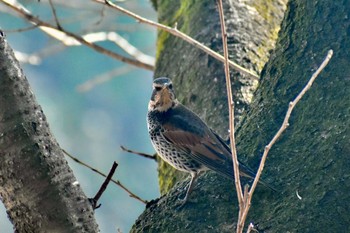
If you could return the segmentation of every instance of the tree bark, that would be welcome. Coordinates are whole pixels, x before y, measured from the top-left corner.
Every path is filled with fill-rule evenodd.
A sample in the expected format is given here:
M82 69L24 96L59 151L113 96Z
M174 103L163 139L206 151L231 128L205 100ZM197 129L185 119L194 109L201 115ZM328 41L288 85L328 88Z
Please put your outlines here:
M347 2L295 0L289 3L281 28L277 45L261 75L261 81L253 102L240 122L237 130L238 154L241 160L246 161L253 168L257 168L263 150L281 125L288 106L288 102L294 99L323 60L328 50L333 48L334 56L330 63L315 82L312 88L295 108L290 121L291 125L270 152L263 177L281 192L273 193L261 186L257 188L247 222L254 222L259 232L350 232L350 174L349 170L350 136L350 77L349 53L350 43L349 35L350 29L349 18L350 6ZM183 208L179 208L180 203L176 198L183 192L186 182L180 183L167 194L147 208L134 225L133 232L232 232L238 214L236 197L233 184L210 172L200 177L188 203ZM226 101L223 85L223 75L216 74L223 69L219 62L213 70L207 69L213 65L203 61L214 61L209 58L205 60L193 56L190 46L179 52L178 42L174 43L167 57L158 54L158 67L174 66L177 70L171 72L164 69L157 70L156 74L173 76L181 101L193 109L216 130L224 136L227 128L227 118ZM208 27L202 27L201 32L220 33L207 23ZM201 8L202 19L207 19L214 16ZM167 6L167 12L162 12L158 3L159 16L170 15L171 8ZM247 35L258 33L253 30L262 30L254 27ZM240 98L238 94L240 89L236 85L235 98ZM182 17L189 19L194 15L189 14ZM194 21L186 27L193 27ZM216 76L218 83L212 82ZM247 41L256 41L250 37ZM250 67L239 61L244 67ZM198 97L191 99L192 94ZM191 51L191 55L187 55L187 51ZM244 23L249 25L245 18ZM194 37L199 38L199 33ZM200 40L208 37L203 36ZM221 111L220 105L224 106Z
M262 74L262 80L250 112L239 130L238 138L240 154L253 155L261 155L265 145L269 141L280 126L288 106L288 102L294 99L323 60L328 50L333 48L334 52L332 60L316 81L312 88L295 108L290 121L291 125L270 153L265 173L281 191L281 195L276 200L272 200L264 207L263 212L272 212L272 232L349 232L350 214L350 181L349 162L350 142L350 80L349 76L350 68L349 64L350 56L348 52L350 45L349 35L350 29L348 17L350 10L349 2L317 1L298 1L290 1L276 48ZM296 192L303 198L298 200ZM260 205L257 200L255 205Z
M159 32L156 70L155 77L167 76L173 79L175 90L179 100L193 110L224 138L228 138L228 114L225 82L223 64L178 38L171 37L166 32ZM209 172L200 178L190 198L189 208L179 212L177 197L183 192L188 180L179 184L155 204L150 206L139 219L134 227L133 232L149 231L154 232L223 232L232 231L234 218L237 212L237 208L233 183L213 173ZM285 7L285 1L255 1L242 3L237 1L224 1L226 23L228 31L230 59L245 67L259 73L262 66L268 58L269 51L273 48ZM164 1L158 2L157 6L160 22L169 25L174 25L177 21L177 28L193 37L214 50L222 53L222 44L219 17L215 1ZM239 123L243 113L248 109L254 92L259 83L232 70L231 77L235 102L236 123ZM160 185L162 193L166 193L176 182L186 175L169 168L164 169L165 164L161 162L160 169ZM267 191L265 195L272 195Z
M98 228L91 205L81 189L77 181L69 167L57 142L51 133L43 111L36 101L34 95L29 86L28 82L4 36L0 36L0 195L16 232L97 232Z
M179 38L172 37L168 33L160 31L158 35L157 52L157 62L154 77L167 76L173 80L178 99L195 112L224 138L228 138L228 112L225 81L223 64ZM228 43L230 54L230 59L244 67L259 73L263 65L268 60L269 52L274 46L285 7L285 0L279 1L248 1L244 4L234 1L224 1L225 17L227 27ZM187 34L214 50L223 54L220 23L216 2L211 0L199 1L193 0L189 1L158 1L157 7L159 22L171 26L177 25L177 29ZM258 85L258 80L244 76L232 70L231 77L233 84L233 93L235 101L235 120L237 124L244 111L248 109L254 92ZM165 193L179 180L183 179L186 174L176 171L160 160L159 178L161 194Z

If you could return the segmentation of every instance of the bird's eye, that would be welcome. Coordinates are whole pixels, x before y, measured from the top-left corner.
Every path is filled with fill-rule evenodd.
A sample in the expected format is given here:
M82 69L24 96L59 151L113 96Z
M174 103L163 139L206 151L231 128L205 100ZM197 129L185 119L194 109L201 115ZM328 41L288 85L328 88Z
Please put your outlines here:
M172 86L174 85L170 84L168 85L169 89L172 89L174 87Z
M159 86L155 86L155 90L157 91L161 91L162 88Z

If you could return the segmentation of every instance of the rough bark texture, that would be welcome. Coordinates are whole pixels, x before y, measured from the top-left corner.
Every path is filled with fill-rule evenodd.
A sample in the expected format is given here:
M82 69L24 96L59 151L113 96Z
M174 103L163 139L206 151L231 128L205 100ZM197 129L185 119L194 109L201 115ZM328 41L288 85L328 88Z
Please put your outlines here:
M349 170L350 138L350 82L349 73L350 23L349 19L350 5L347 1L340 2L328 1L291 1L288 8L281 30L280 38L276 48L262 74L262 81L255 101L239 132L239 150L243 153L249 155L261 155L264 146L271 138L281 124L289 101L295 98L330 49L334 49L334 55L329 65L316 81L312 88L295 108L290 121L291 125L276 146L271 150L266 171L269 177L273 178L273 182L282 192L278 199L265 206L264 211L273 213L272 226L272 232L349 232L350 214L350 174ZM296 195L297 190L303 199L298 199ZM254 203L259 206L259 201Z
M281 193L273 193L258 185L248 217L248 222L254 222L260 232L350 232L350 174L349 170L350 162L350 84L349 71L350 25L349 20L350 4L346 1L307 1L297 0L290 3L283 22L276 48L261 75L262 80L249 111L244 116L237 131L238 149L239 157L249 163L251 167L256 168L265 145L269 142L282 123L289 101L296 97L325 56L329 48L334 49L334 58L293 112L288 130L270 152L263 178L276 187ZM191 197L191 202L180 209L177 198L187 182L180 183L165 196L151 204L140 217L133 228L132 232L231 232L237 216L237 203L233 184L209 172L200 177ZM183 50L179 41L171 45L172 53L168 53L169 58L158 55L157 75L168 75L174 79L181 101L196 111L215 129L224 134L227 123L226 102L222 81L223 76L216 75L222 68L218 62L214 70L208 69L215 61L194 56L196 52L189 47ZM203 19L216 18L212 15L207 15L210 8L207 4L205 9L200 10ZM170 12L160 11L162 5L158 3L159 16L172 15L170 6L163 8ZM209 30L205 26L202 31L218 32L207 23ZM177 70L166 73L166 67L174 66ZM249 33L258 33L259 28L254 28ZM238 62L244 66L249 67L242 59ZM191 9L195 9L201 4L197 2ZM195 17L192 13L182 17ZM197 32L194 37L199 38L201 34ZM211 77L203 76L207 71ZM199 39L208 40L209 36ZM298 199L296 192L303 198ZM214 77L219 81L213 82ZM235 94L237 99L237 88Z
M179 100L192 109L216 131L227 139L228 115L226 91L223 64L178 38L173 37L164 32L159 32L158 43L157 62L155 76L167 76L173 79ZM188 204L184 209L177 211L178 205L177 197L183 192L188 180L179 184L163 198L155 204L150 206L139 219L132 231L137 232L147 231L156 232L221 232L232 231L233 225L233 218L236 214L236 204L234 187L233 183L220 176L210 172L200 177ZM262 65L268 58L268 51L273 47L284 11L285 1L263 1L264 4L259 4L259 9L253 8L253 4L247 0L245 4L235 1L224 1L225 13L229 39L230 59L247 68L259 73ZM178 29L190 35L216 51L222 52L222 47L219 17L215 1L158 1L159 22L169 25L174 25L176 21ZM252 95L258 83L249 77L244 77L233 70L231 78L234 84L233 91L236 102L236 122L238 122L243 113L249 106ZM160 165L160 182L161 190L164 194L180 179L187 174L176 172L168 168L164 169L164 163ZM266 199L271 193L263 189L260 194ZM261 10L265 7L266 12ZM196 202L193 206L191 202Z
M58 144L50 132L48 124L40 106L39 106L19 65L15 58L12 50L1 35L0 40L0 195L16 232L97 232L98 228L94 218L92 208L70 169Z
M226 90L223 64L179 38L172 37L167 33L160 30L158 38L157 64L154 77L169 76L174 82L179 101L189 107L194 111L224 138L228 138L228 116ZM259 73L262 66L268 58L268 51L272 49L275 42L284 11L285 1L261 1L265 4L256 4L261 8L257 9L253 8L253 3L248 1L244 4L236 1L224 1L225 16L227 28L230 59L245 67ZM168 25L177 25L178 29L206 45L215 51L222 53L222 43L219 17L215 1L209 0L202 1L192 0L190 1L159 1L157 5L159 22ZM235 101L236 122L238 123L242 114L249 106L254 91L258 85L258 81L233 71L230 76L233 83L233 93ZM159 176L161 191L164 195L178 180L187 175L176 171L160 160Z

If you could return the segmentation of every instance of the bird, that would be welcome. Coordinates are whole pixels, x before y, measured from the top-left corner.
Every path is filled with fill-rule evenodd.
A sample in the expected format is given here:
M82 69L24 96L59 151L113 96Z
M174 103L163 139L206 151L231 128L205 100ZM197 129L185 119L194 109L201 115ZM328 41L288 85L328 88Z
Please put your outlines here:
M191 179L188 185L186 194L182 203L186 203L193 188L196 179L201 172L212 170L230 179L234 179L233 166L230 148L220 136L216 133L196 114L177 100L172 81L166 77L160 77L153 80L153 89L148 106L147 120L148 132L153 146L159 156L166 162L176 169L185 172L190 173ZM256 175L249 167L240 162L239 163L240 176L244 176L253 179Z

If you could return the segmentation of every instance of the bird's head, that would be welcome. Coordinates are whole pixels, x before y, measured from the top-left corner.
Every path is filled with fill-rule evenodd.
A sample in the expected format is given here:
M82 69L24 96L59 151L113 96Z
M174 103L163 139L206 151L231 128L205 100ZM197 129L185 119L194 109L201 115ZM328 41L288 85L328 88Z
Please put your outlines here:
M173 107L176 103L177 102L173 87L172 81L168 78L164 77L156 78L153 82L153 90L150 102L149 101L148 109L149 111L156 110L160 112L164 112L168 110Z

